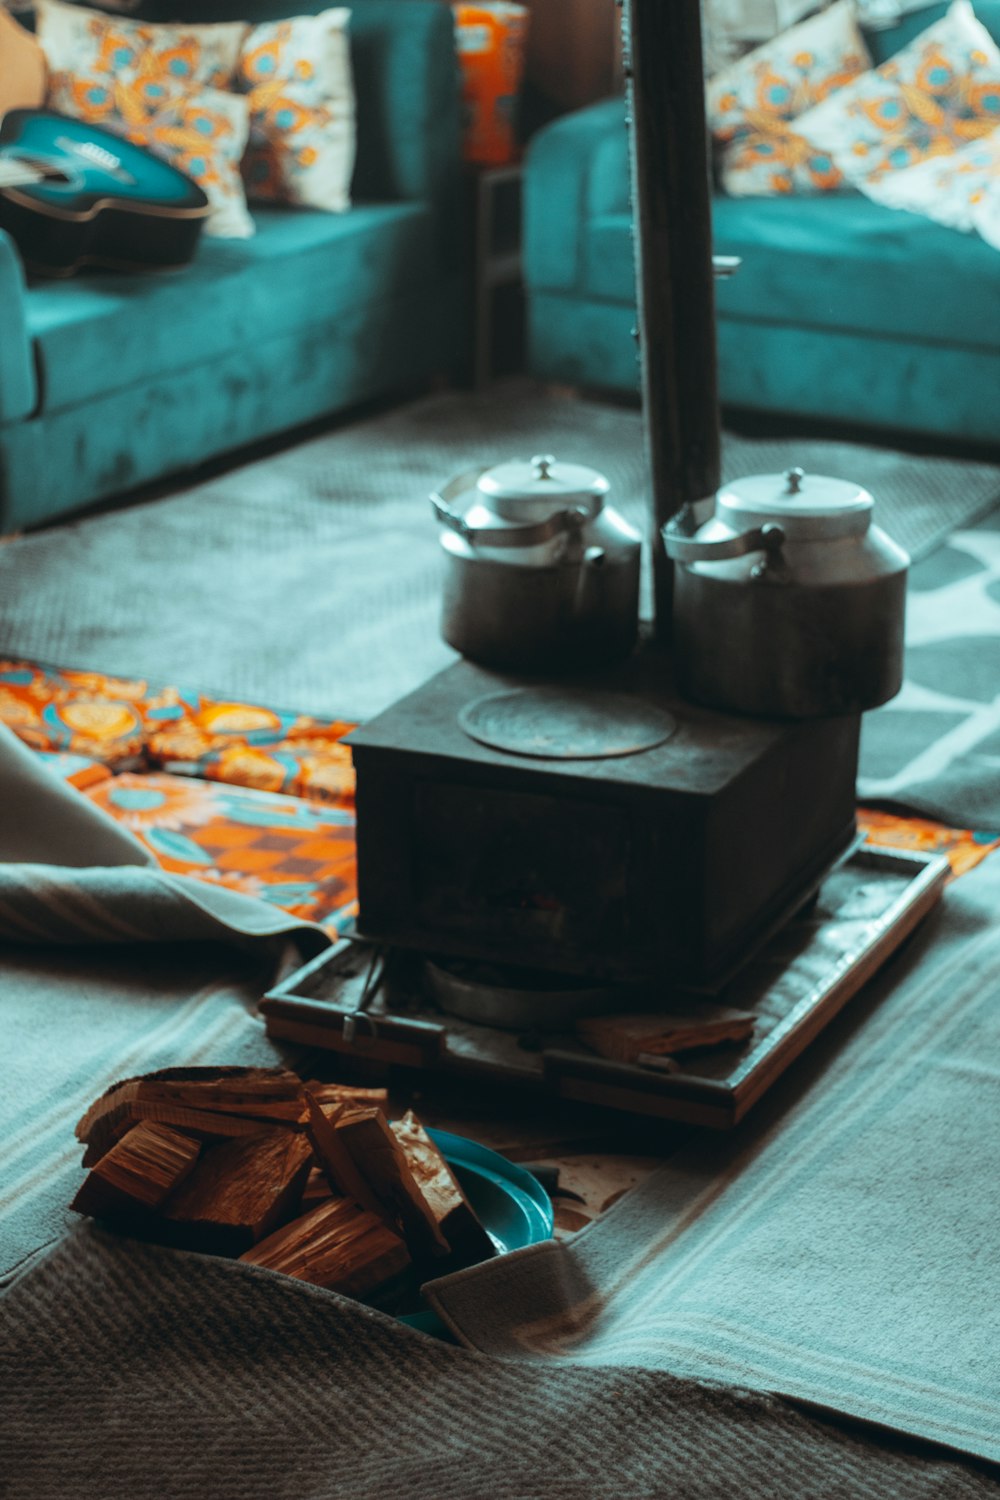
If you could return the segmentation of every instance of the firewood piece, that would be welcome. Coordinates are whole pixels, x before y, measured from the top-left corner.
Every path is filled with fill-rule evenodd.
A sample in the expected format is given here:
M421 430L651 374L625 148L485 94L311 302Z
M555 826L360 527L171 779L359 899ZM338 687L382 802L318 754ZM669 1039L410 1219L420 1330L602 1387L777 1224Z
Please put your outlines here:
M92 1168L108 1150L139 1122L126 1105L111 1115L106 1116L97 1122L91 1131L82 1162L85 1168Z
M313 1081L307 1081L301 1086L310 1093L321 1107L338 1104L355 1105L362 1107L376 1106L386 1110L388 1098L388 1090L384 1087L368 1087L351 1085L338 1082L324 1083Z
M143 1122L133 1127L104 1154L79 1189L71 1205L74 1211L94 1217L121 1216L135 1209L155 1210L193 1169L201 1152L201 1143L160 1125Z
M746 1039L753 1030L755 1018L752 1014L707 1002L687 1012L609 1015L579 1019L576 1023L576 1032L586 1044L601 1055L613 1061L634 1063L640 1054L669 1055Z
M239 1255L297 1213L303 1187L311 1167L311 1146L304 1133L271 1127L253 1136L226 1141L207 1148L194 1171L161 1207L165 1236L170 1243L214 1253Z
M416 1262L449 1255L450 1247L438 1224L436 1214L410 1169L405 1153L381 1111L374 1109L348 1111L335 1122L334 1131L350 1154L355 1166L379 1201L404 1239Z
M410 1256L402 1240L374 1216L347 1199L339 1198L322 1204L271 1234L239 1258L250 1264L264 1266L312 1284L357 1297L366 1295L399 1274L410 1264Z
M472 1265L492 1257L496 1252L496 1247L481 1224L442 1154L413 1112L409 1111L401 1119L391 1122L392 1131L403 1150L411 1172L432 1210L438 1227L460 1265Z
M110 1112L92 1123L83 1162L84 1166L93 1166L116 1141L138 1121L148 1121L170 1126L208 1142L260 1134L264 1127L264 1121L207 1110L199 1110L166 1102L140 1099L119 1104ZM291 1122L276 1122L276 1128L291 1130L295 1125Z
M138 1102L153 1103L210 1110L264 1120L279 1119L296 1122L301 1112L300 1080L293 1072L278 1068L213 1067L167 1068L116 1083L104 1092L88 1109L76 1127L77 1139L88 1142L98 1121L121 1106Z
M307 1134L319 1163L333 1190L382 1220L389 1229L395 1231L395 1216L384 1204L357 1166L345 1143L338 1134L336 1127L338 1121L346 1113L346 1105L339 1104L323 1110L308 1088L304 1092L308 1110Z

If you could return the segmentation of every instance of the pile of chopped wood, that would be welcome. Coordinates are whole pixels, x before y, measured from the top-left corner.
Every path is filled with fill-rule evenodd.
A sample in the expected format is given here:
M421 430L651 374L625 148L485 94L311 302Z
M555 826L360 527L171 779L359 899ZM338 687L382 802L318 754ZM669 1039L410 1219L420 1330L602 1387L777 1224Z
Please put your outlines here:
M391 1123L386 1116L386 1090L306 1082L282 1069L176 1067L114 1084L87 1110L75 1132L86 1145L83 1166L90 1169L71 1206L75 1211L109 1222L114 1228L174 1246L230 1256L357 1297L366 1297L411 1270L424 1279L486 1259L496 1251L437 1146L411 1112Z

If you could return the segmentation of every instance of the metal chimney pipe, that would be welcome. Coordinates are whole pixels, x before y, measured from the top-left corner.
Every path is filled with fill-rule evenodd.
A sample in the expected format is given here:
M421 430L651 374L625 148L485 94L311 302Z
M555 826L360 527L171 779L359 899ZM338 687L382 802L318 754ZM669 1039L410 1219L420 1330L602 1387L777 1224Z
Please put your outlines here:
M657 638L670 639L674 568L663 549L659 528L674 515L715 492L720 483L720 448L708 150L704 94L700 0L617 0L622 6L623 49L628 105L631 185L642 400L652 499L655 618Z

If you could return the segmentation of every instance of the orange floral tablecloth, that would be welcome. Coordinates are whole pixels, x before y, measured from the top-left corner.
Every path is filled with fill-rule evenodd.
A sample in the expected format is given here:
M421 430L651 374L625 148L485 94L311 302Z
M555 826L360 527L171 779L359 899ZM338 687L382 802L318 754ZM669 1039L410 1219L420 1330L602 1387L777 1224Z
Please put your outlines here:
M116 770L155 770L300 796L339 806L352 806L354 782L350 750L340 741L355 725L345 721L322 721L308 716L211 698L175 687L156 687L141 679L125 679L92 672L53 669L26 662L0 658L0 719L34 749L74 753Z

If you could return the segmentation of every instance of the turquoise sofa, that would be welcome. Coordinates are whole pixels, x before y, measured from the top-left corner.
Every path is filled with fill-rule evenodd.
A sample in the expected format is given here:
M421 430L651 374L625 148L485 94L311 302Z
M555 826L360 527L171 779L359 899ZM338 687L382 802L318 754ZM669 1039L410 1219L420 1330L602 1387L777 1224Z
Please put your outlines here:
M193 264L174 273L88 273L76 279L27 284L14 243L0 232L0 533L28 527L378 395L404 389L454 364L461 328L462 269L456 229L460 202L459 96L450 10L435 0L355 0L350 30L358 105L358 155L351 210L342 216L298 209L254 209L257 237L245 241L201 239ZM191 19L261 18L325 9L324 0L188 1ZM160 20L147 0L138 13Z
M980 239L871 202L856 192L809 198L712 198L715 253L743 257L739 273L716 286L720 397L724 406L799 418L832 420L855 428L883 428L1000 446L1000 253ZM623 102L614 98L559 120L535 138L526 162L525 241L529 362L543 379L625 392L637 390L633 263ZM866 37L876 62L881 62L946 11L944 3L908 15L902 24ZM1000 42L1000 0L974 0L976 13Z

